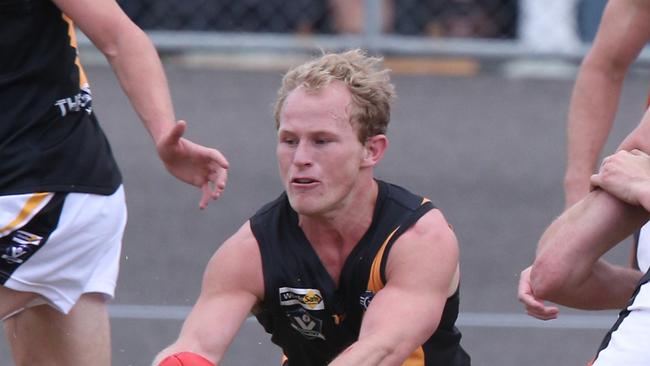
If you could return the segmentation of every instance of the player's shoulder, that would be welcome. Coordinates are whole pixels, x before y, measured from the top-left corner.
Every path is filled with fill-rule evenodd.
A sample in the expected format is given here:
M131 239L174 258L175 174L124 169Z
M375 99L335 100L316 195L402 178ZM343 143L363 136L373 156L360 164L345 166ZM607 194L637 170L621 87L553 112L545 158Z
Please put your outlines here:
M455 235L450 224L449 224L441 210L437 208L433 208L424 214L405 234L408 234L424 238L435 238L439 240L443 239L455 241Z
M263 295L263 286L261 262L261 257L258 245L256 239L251 230L249 221L247 221L218 248L209 263L206 276L206 280L213 284L217 284L223 288L246 289L261 299Z
M238 252L245 252L253 250L258 251L257 239L253 233L251 226L251 222L252 221L248 220L240 226L238 230L227 239L222 246L224 248L234 250Z

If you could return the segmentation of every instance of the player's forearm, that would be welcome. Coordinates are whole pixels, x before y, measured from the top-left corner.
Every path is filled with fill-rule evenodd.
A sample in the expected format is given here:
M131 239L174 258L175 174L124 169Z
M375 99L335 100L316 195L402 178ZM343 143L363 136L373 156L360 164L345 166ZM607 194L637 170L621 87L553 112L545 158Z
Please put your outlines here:
M124 32L125 36L118 39L110 49L106 50L105 54L116 74L121 86L127 95L133 107L155 142L159 141L160 137L175 123L175 117L166 77L156 50L150 40L143 31L133 25L128 32Z
M558 293L547 300L566 306L579 309L589 310L619 309L624 308L643 274L638 270L627 267L616 266L599 259L592 268L590 274L583 283L575 287L568 291Z
M567 296L572 296L572 291L583 286L592 274L593 268L601 256L640 227L648 219L648 213L638 207L626 204L603 191L599 190L592 192L584 199L566 211L551 224L540 240L536 259L531 272L531 285L534 293L537 297L562 303Z
M611 129L619 102L619 98L624 78L624 73L614 72L611 67L597 64L589 60L585 60L577 78L570 105L567 128L567 165L564 184L568 194L573 189L578 189L586 193L589 187L589 176L594 172L599 155Z
M348 348L329 364L329 366L397 366L402 364L404 356L398 355L398 349L394 344L390 344L379 339L376 342L367 339L358 341Z

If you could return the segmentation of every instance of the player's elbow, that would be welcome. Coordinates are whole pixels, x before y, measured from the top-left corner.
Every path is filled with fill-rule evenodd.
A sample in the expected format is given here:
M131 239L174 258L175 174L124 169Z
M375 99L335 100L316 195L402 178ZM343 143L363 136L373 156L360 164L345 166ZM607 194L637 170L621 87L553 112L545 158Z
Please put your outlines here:
M538 298L555 302L561 299L565 282L566 282L555 264L543 259L539 259L535 261L530 274L531 288L534 295Z

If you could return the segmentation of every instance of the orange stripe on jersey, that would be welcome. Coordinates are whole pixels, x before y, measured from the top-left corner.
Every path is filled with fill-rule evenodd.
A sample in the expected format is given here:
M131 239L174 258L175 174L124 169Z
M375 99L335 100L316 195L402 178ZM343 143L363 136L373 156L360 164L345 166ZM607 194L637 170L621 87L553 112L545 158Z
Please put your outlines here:
M21 224L33 216L36 212L36 208L40 207L44 202L45 200L53 195L52 193L35 193L26 201L24 205L20 211L13 220L6 225L0 229L0 236L4 236L7 232L11 232L16 228L22 226Z
M423 351L422 347L418 347L408 358L402 365L403 366L420 366L425 365L424 351Z
M64 14L62 16L65 22L68 23L68 33L70 41L70 45L76 50L75 64L77 65L79 72L79 88L83 89L88 87L88 80L84 70L81 64L78 53L78 44L74 24L70 18Z
M385 286L381 278L381 264L385 249L388 243L392 237L399 228L399 227L392 231L390 235L386 238L381 247L377 253L374 259L372 264L368 282L367 289L375 293Z
M381 264L387 244L399 229L399 227L392 231L390 235L386 238L380 249L373 260L367 287L368 290L376 293L386 285L382 280L381 275ZM401 366L423 366L425 363L424 352L422 347L418 347L405 361ZM431 201L425 198L421 201L421 205Z
M381 272L380 268L385 249L388 243L399 228L394 229L384 242L374 259L371 268L367 289L375 293L384 287L384 283L381 278ZM422 347L418 347L401 366L424 366L424 352ZM424 199L423 203L429 200Z
M373 261L371 268L367 289L375 293L385 286L381 278L381 264L385 249L388 243L399 228L399 227L391 232L385 240L376 255ZM421 205L431 201L428 199L423 197Z

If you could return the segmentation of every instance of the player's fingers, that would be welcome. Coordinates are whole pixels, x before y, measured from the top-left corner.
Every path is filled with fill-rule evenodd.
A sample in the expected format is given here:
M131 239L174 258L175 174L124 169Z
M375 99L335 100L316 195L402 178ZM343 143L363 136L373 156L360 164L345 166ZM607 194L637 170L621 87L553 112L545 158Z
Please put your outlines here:
M217 192L215 196L213 193L210 182L205 182L201 187L202 195L199 203L199 207L200 209L204 209L207 207L210 200L214 200L219 197L220 192Z
M541 320L548 320L557 318L559 312L559 308L552 306L546 306L543 302L531 295L523 294L525 295L520 296L520 301L524 304L527 314Z
M229 162L221 152L215 149L211 149L213 150L212 156L212 160L216 162L221 168L226 169L229 167Z
M225 188L227 179L227 169L220 169L215 173L211 174L206 182L201 185L202 196L198 206L202 209L206 208L210 200L217 200Z
M600 187L602 183L602 178L600 174L592 174L590 178L590 182L593 187Z
M548 320L552 320L557 318L558 312L556 311L527 311L528 315L537 319L546 321Z
M226 188L225 187L227 182L228 174L228 169L227 169L220 166L212 172L209 177L209 180L214 183L216 190L217 188L220 192L221 191Z

